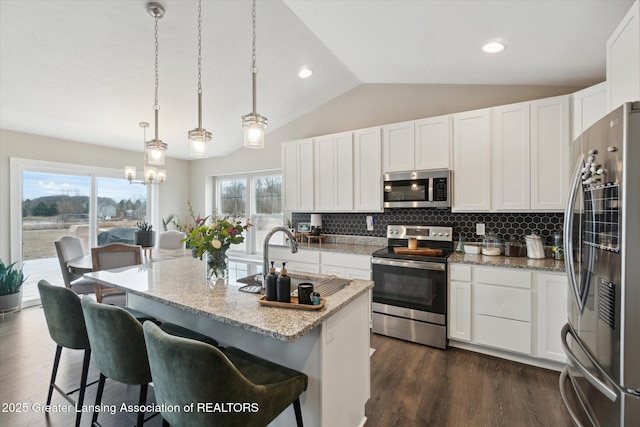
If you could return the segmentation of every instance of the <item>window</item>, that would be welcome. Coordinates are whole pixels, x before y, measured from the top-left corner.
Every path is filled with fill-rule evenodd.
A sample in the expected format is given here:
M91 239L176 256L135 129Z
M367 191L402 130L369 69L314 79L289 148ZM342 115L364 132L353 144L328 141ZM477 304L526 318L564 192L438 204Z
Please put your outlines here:
M233 252L247 254L261 254L264 238L270 229L284 224L281 200L281 189L282 179L280 174L271 174L260 173L229 177L220 177L216 179L218 212L223 215L228 215L243 218L249 218L253 225L246 234L244 244L234 245L229 250ZM280 233L273 237L272 243L284 243L284 235Z
M105 235L116 233L120 229L132 230L137 221L147 219L147 203L148 189L143 186L130 185L120 170L27 159L11 158L10 163L12 185L10 189L12 234L11 239L11 251L15 260L22 262L27 279L23 287L23 300L27 306L38 301L37 281L45 276L52 284L63 285L63 281L54 242L64 235L76 236L81 240L85 254L90 253L90 248L99 244Z

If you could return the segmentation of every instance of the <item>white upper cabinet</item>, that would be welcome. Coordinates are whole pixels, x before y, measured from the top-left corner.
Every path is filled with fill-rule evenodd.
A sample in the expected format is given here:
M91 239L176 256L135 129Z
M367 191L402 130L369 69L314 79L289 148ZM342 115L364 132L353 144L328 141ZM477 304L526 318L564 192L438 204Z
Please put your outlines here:
M550 211L564 211L569 181L569 157L570 141L569 118L569 96L559 96L530 102L531 114L531 210Z
M283 210L288 211L312 211L314 207L314 160L313 139L306 139L304 140L287 142L282 144L281 149L281 158L283 181L283 188L282 193L283 199Z
M491 181L490 175L491 171L490 140L490 109L482 109L453 115L453 198L452 211L487 211L491 209L490 187Z
M414 122L405 122L382 126L383 138L383 172L410 171L415 169L414 164Z
M353 207L353 137L351 132L344 133L314 138L314 181L315 185L314 189L315 211L320 212L325 211L351 211Z
M586 88L571 95L572 101L572 131L570 139L573 141L581 135L584 131L598 120L606 115L608 111L607 106L607 82L602 83Z
M640 101L640 0L637 0L632 6L608 40L606 47L606 73L608 89L607 93L608 111L614 110L622 104L629 101Z
M415 132L414 151L415 158L414 165L414 170L441 169L451 169L451 153L452 149L451 138L451 116L447 115L414 121L414 128Z
M353 132L354 156L354 179L353 183L354 187L354 211L371 212L379 212L383 211L382 202L382 168L381 129L377 127L359 130Z
M492 143L492 179L493 183L492 194L494 210L504 211L525 210L530 209L530 107L528 102L493 108Z

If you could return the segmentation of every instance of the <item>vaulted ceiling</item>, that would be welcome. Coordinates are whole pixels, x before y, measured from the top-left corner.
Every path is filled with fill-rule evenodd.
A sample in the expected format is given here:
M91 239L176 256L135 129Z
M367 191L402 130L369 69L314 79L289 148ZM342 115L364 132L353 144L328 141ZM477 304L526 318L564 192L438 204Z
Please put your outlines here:
M257 6L258 113L269 117L269 130L276 129L359 85L371 83L446 84L589 85L605 80L605 42L634 0L396 0L259 0ZM144 0L0 0L0 128L131 150L142 151L143 135L138 123L145 120L153 125L154 83L154 20L146 13ZM202 58L203 126L215 135L211 155L225 155L243 146L240 116L251 112L251 1L203 0ZM187 131L197 127L197 1L160 0L167 13L159 22L159 137L169 145L168 156L189 159ZM500 38L508 45L503 53L491 55L481 52L482 44ZM296 76L302 66L310 67L314 74L304 81Z

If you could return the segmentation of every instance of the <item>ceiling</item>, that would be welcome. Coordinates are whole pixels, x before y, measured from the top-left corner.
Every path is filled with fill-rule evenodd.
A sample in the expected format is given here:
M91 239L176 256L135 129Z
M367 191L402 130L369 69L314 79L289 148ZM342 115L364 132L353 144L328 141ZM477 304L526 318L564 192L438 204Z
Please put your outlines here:
M605 42L634 0L417 0L413 1L371 0L259 0L257 6L258 113L268 117L270 130L278 128L359 85L371 83L436 84L590 85L605 80ZM142 152L143 142L141 120L152 124L147 139L153 134L154 74L154 20L146 13L144 0L0 0L0 128ZM251 1L203 0L202 82L203 94L203 126L214 134L210 155L226 155L242 147L240 116L251 112ZM160 0L167 13L159 22L159 137L169 145L167 156L188 159L187 131L197 126L197 1ZM508 44L504 53L489 55L479 50L485 42L500 38ZM301 81L296 73L304 64L314 71L311 78Z

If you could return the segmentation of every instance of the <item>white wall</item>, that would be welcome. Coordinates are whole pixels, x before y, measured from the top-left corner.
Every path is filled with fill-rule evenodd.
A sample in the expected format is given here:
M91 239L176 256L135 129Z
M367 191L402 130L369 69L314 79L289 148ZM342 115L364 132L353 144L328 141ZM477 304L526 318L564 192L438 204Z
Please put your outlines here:
M37 160L95 166L118 169L123 169L125 164L131 164L142 167L143 153L139 152L128 151L108 148L101 146L0 129L0 257L5 261L18 258L10 252L11 229L10 224L10 183L9 158L14 157ZM189 195L190 173L189 161L167 158L166 165L168 179L159 189L159 215L164 218L174 212L183 215ZM154 224L156 229L161 229L161 224Z
M465 111L566 94L582 89L582 87L550 86L463 85L428 85L368 84L359 86L315 110L267 133L265 140L265 149L259 150L241 149L227 156L193 161L191 169L191 186L190 197L197 212L209 212L213 205L209 198L210 177L220 175L280 168L280 143L287 141L368 127ZM215 142L209 151L215 153ZM268 117L268 111L261 112ZM278 124L270 123L272 128ZM242 131L238 125L239 136Z

